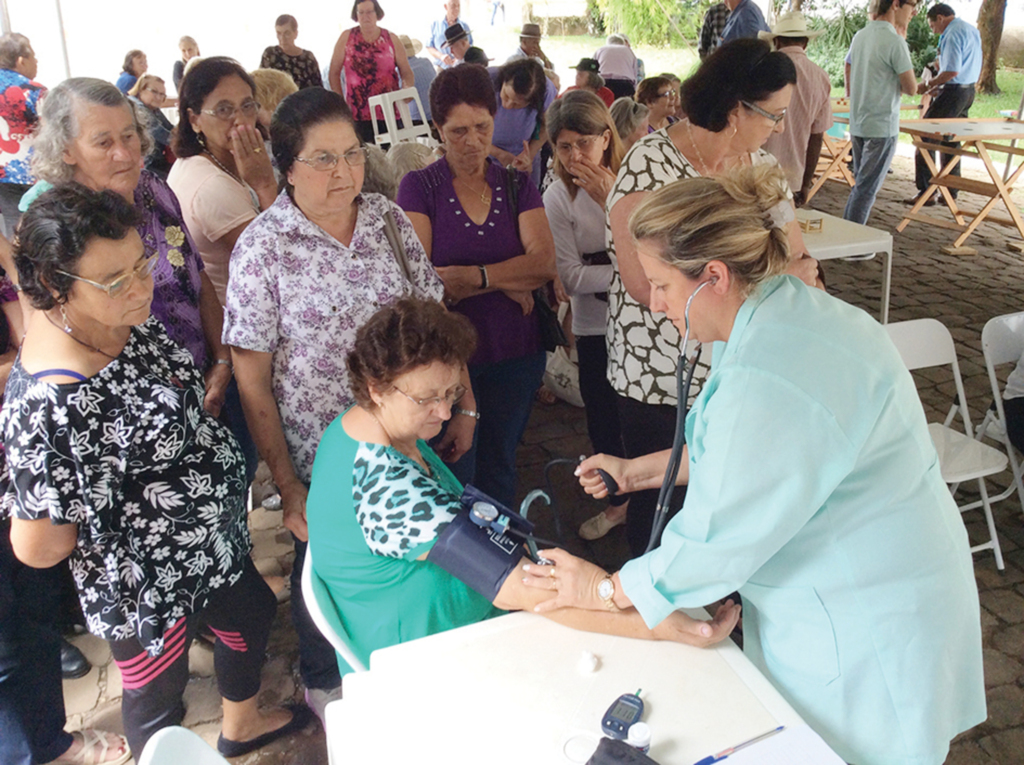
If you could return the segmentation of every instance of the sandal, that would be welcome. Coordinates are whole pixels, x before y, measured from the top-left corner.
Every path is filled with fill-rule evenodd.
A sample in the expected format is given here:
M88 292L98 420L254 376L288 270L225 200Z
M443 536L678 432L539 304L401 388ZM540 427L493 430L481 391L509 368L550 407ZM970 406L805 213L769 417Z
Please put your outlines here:
M305 705L297 705L291 708L292 714L292 719L280 728L268 732L248 741L236 741L227 739L222 735L218 737L217 749L220 754L229 758L239 757L261 748L282 737L303 729L313 718L313 712Z
M72 733L73 737L82 739L82 746L75 756L63 756L53 761L47 765L123 765L129 761L132 756L127 740L120 735L94 729L85 729L81 731ZM110 751L119 747L123 749L123 753L118 755ZM112 745L107 741L112 735L117 741ZM99 745L97 758L97 745Z

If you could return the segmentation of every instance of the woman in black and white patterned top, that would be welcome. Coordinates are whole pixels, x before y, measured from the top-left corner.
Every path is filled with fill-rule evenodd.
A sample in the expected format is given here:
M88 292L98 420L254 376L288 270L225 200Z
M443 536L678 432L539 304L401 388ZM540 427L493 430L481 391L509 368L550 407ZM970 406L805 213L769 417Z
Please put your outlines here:
M68 557L90 632L107 640L122 676L124 727L131 747L138 755L151 735L163 727L180 723L184 713L181 699L188 677L188 649L200 615L216 635L215 664L225 711L220 752L235 757L310 719L281 709L262 715L256 705L262 660L277 601L250 561L244 502L246 488L244 457L230 430L203 409L204 381L189 352L172 342L150 311L156 255L147 251L135 229L138 213L113 191L96 192L71 182L40 195L23 218L14 257L22 290L35 307L19 357L10 376L0 422L5 452L3 514L11 516L11 542L15 555L26 565L49 568Z
M625 451L629 459L672 447L677 405L675 373L681 339L673 323L664 315L656 316L648 310L649 285L642 271L627 225L630 214L648 194L681 178L716 175L738 165L776 164L775 158L760 148L774 131L782 130L782 120L790 100L797 75L790 59L759 40L745 39L722 46L704 61L696 73L682 85L683 110L689 117L639 140L626 155L608 199L607 248L615 269L608 293L608 378L618 396ZM626 530L633 555L643 554L649 538L657 496L656 490L632 494ZM802 255L806 250L791 206L787 206L792 252ZM818 264L809 258L794 264L794 273L813 284ZM690 401L697 395L709 368L704 361L695 371ZM677 490L673 507L680 507L685 492Z

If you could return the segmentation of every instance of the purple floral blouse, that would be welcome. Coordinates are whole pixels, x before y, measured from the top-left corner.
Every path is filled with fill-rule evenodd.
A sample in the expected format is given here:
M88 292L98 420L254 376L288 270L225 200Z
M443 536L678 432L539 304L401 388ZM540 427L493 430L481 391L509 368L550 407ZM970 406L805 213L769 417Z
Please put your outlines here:
M431 265L405 213L380 194L362 194L357 200L357 219L350 246L346 246L305 217L285 191L270 208L257 217L240 236L231 255L223 336L226 344L253 351L272 353L272 387L296 476L309 484L316 448L328 425L354 403L345 360L354 343L356 331L380 308L410 293L419 297L442 300L443 284ZM383 215L389 210L393 213L409 263L414 284L408 284L385 235Z
M203 331L199 306L200 274L204 267L197 248L185 225L177 198L166 182L144 169L135 191L135 207L145 217L138 231L146 247L159 253L158 263L153 273L154 293L151 312L163 325L171 339L190 352L196 366L202 371L207 369L208 363L207 343Z

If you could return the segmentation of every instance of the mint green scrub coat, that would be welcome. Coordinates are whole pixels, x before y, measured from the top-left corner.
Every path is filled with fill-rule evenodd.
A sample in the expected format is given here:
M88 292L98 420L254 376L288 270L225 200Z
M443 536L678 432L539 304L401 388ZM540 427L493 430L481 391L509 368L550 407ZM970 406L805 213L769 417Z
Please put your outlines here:
M728 342L716 344L712 370L685 423L689 454L689 482L683 510L667 524L660 547L624 566L620 575L623 589L652 628L675 608L703 606L738 590L744 602L744 652L839 755L854 765L937 765L945 760L951 738L986 719L979 605L967 535L957 508L943 480L914 383L883 328L862 311L788 276L771 279L741 306Z
M434 498L437 487L456 499L463 490L457 479L424 441L417 442L421 453L430 466L432 477L428 477L420 466L393 448L371 445L375 462L368 469L354 470L360 443L346 434L339 415L326 430L317 450L307 502L308 535L316 572L324 582L357 657L368 667L371 651L480 621L505 613L434 563L416 559L429 551L447 522L421 536L409 535L417 540L395 558L374 553L370 548L356 515L361 512L382 518L381 527L431 516L446 517L459 506L437 506ZM338 666L342 676L353 671L339 654ZM357 504L353 495L362 495L366 502Z

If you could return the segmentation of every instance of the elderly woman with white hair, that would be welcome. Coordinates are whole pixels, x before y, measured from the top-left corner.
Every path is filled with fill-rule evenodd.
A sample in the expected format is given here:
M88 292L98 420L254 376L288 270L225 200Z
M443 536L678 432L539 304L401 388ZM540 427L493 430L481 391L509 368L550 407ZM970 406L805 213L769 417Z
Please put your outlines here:
M221 416L245 450L249 480L254 476L257 459L245 422L232 373L230 352L221 341L223 312L192 237L184 223L177 199L165 182L142 167L141 160L149 151L151 140L127 97L106 81L90 78L72 78L56 86L41 104L41 125L36 137L33 169L42 182L23 199L23 210L46 188L72 180L95 190L113 190L134 206L143 218L136 228L146 246L160 255L153 273L154 289L152 313L166 329L171 339L190 352L196 366L204 372L205 388L204 408L215 416Z

